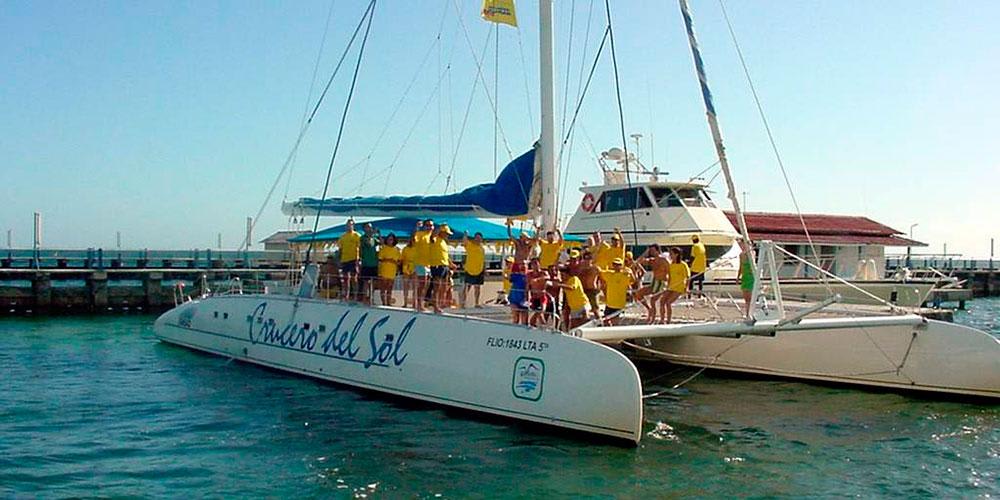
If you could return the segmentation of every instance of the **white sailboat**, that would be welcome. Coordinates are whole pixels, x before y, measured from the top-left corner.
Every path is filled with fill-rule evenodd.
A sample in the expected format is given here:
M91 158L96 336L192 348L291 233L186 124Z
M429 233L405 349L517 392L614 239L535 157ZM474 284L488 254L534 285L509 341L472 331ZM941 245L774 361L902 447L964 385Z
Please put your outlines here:
M635 366L619 351L585 338L497 321L447 314L437 315L390 307L376 307L314 298L316 265L307 268L298 295L240 294L211 296L183 303L159 317L155 324L156 337L162 341L250 363L352 386L454 407L639 442L642 426L641 382ZM515 172L519 187L530 191L518 201L529 210L521 214L489 212L493 205L509 207L509 200L479 185L467 193L472 202L447 205L424 204L422 209L434 215L447 215L450 211L498 216L540 215L545 228L555 226L555 200L552 0L540 0L541 137L537 156L531 151L512 163L509 172ZM378 207L345 201L350 210L375 214L392 212L393 199ZM321 199L316 212L337 208Z
M607 344L630 343L658 357L690 365L921 390L1000 397L1000 342L981 331L909 315L835 318L817 317L820 306L786 314L779 298L775 308L758 301L751 321L713 321L672 325L584 326L568 334L465 315L420 313L400 308L349 303L315 298L316 265L306 267L300 289L294 294L223 294L187 301L156 319L155 334L161 341L233 359L355 387L510 418L638 442L642 435L643 413L641 380L633 362ZM475 214L499 217L518 215L539 216L546 229L556 224L555 131L554 116L552 0L540 0L541 138L536 150L515 159L494 185L480 185L446 197L302 200L284 208L299 214L397 215L403 207L412 215L414 207L434 215ZM711 126L735 208L739 212L709 94L704 86ZM681 1L698 67L700 63L685 2ZM768 265L769 243L763 242L758 274ZM498 192L503 186L517 186L514 193Z
M786 309L776 267L777 248L771 242L761 241L759 245L749 319L689 322L667 325L639 325L581 328L578 333L586 338L614 343L623 342L642 354L684 365L795 378L940 393L1000 398L1000 340L980 330L903 313L889 315L829 308L841 298L833 294L822 302L795 309ZM728 164L714 107L686 0L679 0L713 139L740 231L746 241L750 240ZM763 285L769 281L773 302L766 301ZM726 317L722 311L715 310L715 316Z

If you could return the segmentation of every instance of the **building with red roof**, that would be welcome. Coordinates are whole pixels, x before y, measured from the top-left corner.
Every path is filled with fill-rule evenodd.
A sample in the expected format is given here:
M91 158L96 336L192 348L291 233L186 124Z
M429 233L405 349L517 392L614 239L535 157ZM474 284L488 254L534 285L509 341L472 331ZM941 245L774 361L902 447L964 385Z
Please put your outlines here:
M842 277L855 278L863 267L872 268L871 260L874 264L874 273L879 278L883 277L885 270L885 247L925 247L925 243L906 238L902 232L868 218L859 216L816 214L799 214L787 213L748 212L744 214L751 240L770 240L781 245L790 252L811 261L815 261L814 253L809 249L809 239L815 245L824 268ZM734 212L725 212L734 227L738 227ZM782 274L789 272L786 268Z

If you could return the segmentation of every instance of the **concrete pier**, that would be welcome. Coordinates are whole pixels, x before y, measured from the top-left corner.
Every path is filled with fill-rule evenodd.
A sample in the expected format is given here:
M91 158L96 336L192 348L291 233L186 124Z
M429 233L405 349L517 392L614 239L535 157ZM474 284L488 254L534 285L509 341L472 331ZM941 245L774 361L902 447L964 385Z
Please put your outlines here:
M174 304L174 286L182 283L187 294L194 294L205 285L213 291L227 290L235 278L239 278L242 288L248 292L264 288L266 282L286 280L290 271L277 269L192 269L188 268L136 269L121 268L111 269L0 269L0 315L101 313L135 311L158 312L172 308Z

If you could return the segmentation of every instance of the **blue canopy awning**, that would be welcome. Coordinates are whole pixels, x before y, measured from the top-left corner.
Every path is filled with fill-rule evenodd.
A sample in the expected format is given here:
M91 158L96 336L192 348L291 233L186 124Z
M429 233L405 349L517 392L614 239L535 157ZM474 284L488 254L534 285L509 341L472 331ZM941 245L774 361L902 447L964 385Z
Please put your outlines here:
M468 217L434 217L435 225L447 224L454 234L452 238L459 241L463 234L467 232L471 239L477 232L482 233L484 240L491 242L507 241L508 237L506 226L476 218ZM391 233L395 235L398 239L405 240L410 238L418 220L424 220L425 218L402 217L369 221L383 237ZM327 242L336 241L346 230L346 223L318 231L314 233L300 235L287 240L292 243ZM565 241L583 241L583 239L575 236L566 236ZM522 229L512 228L512 232L515 237L519 237ZM523 231L530 236L534 236L534 231L527 230ZM365 223L357 222L358 230Z

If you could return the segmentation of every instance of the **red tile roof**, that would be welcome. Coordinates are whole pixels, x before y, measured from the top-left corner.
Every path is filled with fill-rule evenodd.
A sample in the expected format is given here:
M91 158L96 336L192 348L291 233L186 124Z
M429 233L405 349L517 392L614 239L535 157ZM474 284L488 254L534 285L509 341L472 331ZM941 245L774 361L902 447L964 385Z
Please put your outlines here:
M802 217L814 242L824 244L866 244L890 246L928 246L924 243L903 237L901 232L865 217L815 214L803 214ZM808 243L803 226L798 214L783 213L746 212L745 218L751 238L755 240L767 239L781 243ZM735 228L737 224L734 212L725 212Z

